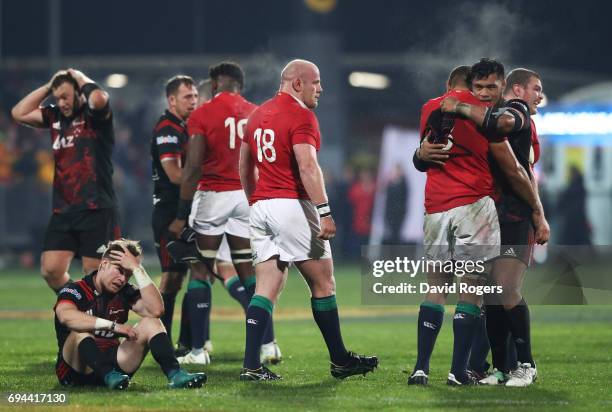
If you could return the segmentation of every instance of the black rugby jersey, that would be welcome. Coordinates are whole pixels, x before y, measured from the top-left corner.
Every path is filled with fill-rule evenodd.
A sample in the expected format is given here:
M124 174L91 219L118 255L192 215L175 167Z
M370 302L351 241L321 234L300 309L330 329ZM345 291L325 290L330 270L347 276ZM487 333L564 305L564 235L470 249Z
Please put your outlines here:
M108 105L105 109L98 111L93 111L84 103L74 114L71 118L67 118L62 115L58 106L52 105L41 108L43 119L43 124L50 129L52 146L55 162L55 169L53 187L53 213L73 212L91 209L100 209L116 207L116 198L113 187L112 180L113 169L111 161L111 156L114 143L114 135L112 114Z
M76 305L77 309L90 315L116 322L122 324L127 322L129 311L140 297L140 292L128 283L117 294L110 294L100 293L95 289L94 280L97 270L79 280L70 283L60 290L56 304L67 301ZM103 330L93 332L99 346L103 348L113 346L119 343L117 335L111 331ZM56 314L55 319L55 327L59 350L61 351L67 337L71 331L67 327L60 323Z
M500 222L513 222L526 220L531 218L532 210L528 203L516 194L505 176L496 163L491 161L499 197L497 202L497 206ZM507 138L514 153L518 161L525 169L531 177L530 152L532 148L532 125L531 118L527 104L523 102L526 107L521 111L526 117L523 126L520 130L508 134ZM504 108L507 102L503 101L498 106Z
M162 166L162 161L169 158L180 159L182 167L185 162L186 148L188 141L188 136L185 122L167 110L159 119L154 129L151 141L152 173L154 185L154 205L159 202L177 204L179 199L180 187L170 181Z

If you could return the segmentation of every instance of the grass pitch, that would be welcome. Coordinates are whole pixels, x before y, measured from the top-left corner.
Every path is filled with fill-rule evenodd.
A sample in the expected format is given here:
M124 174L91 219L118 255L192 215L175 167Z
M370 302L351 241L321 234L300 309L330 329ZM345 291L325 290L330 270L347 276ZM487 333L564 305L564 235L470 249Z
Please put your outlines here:
M57 383L53 367L57 349L52 320L54 297L37 274L23 271L4 271L0 276L0 390L3 394L0 409L18 410L60 408L64 410L122 410L129 411L152 410L383 410L507 410L511 408L526 410L612 410L612 396L608 383L612 380L612 307L542 306L531 308L534 355L538 363L539 379L532 387L514 389L498 387L453 388L445 385L452 344L452 307L447 307L445 322L433 354L429 387L407 387L405 370L411 369L416 356L416 307L361 306L359 268L341 266L337 271L338 297L344 337L348 348L360 353L375 354L380 358L380 369L366 377L353 377L341 382L331 378L324 343L311 317L308 294L304 283L293 272L275 312L275 330L285 361L272 369L285 377L281 382L268 383L238 382L242 361L244 338L244 324L240 308L217 283L213 288L213 317L211 333L215 349L212 355L212 365L206 368L209 380L204 388L196 390L167 390L165 377L149 355L126 392L112 392L105 389L62 388ZM61 407L7 404L6 393L68 391L69 404ZM178 319L175 319L174 335L178 333Z

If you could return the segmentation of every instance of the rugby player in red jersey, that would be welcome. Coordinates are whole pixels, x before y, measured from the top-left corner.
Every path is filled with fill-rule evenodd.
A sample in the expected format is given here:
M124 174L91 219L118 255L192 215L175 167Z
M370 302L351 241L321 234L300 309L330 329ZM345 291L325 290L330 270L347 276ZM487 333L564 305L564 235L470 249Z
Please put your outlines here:
M82 279L68 284L59 291L55 311L55 326L58 344L56 375L61 385L104 385L112 389L124 389L129 385L130 379L139 368L149 349L167 377L171 388L191 388L200 387L207 381L204 373L189 373L181 369L174 355L171 342L159 317L164 309L160 293L141 264L141 248L137 242L123 239L109 243L103 254L99 268ZM143 317L134 327L126 324L130 310ZM127 282L131 276L135 281L137 289Z
M346 350L341 335L335 293L335 284L329 239L333 237L336 230L317 157L321 142L318 120L312 110L316 108L322 89L319 71L316 65L304 60L293 60L281 72L281 84L279 93L256 109L249 119L241 149L240 164L240 177L251 207L250 224L251 241L257 281L255 293L247 310L247 327L244 367L240 375L241 380L275 380L281 378L260 363L258 354L264 331L271 318L273 308L286 280L288 266L294 262L310 288L313 315L326 343L331 361L331 375L340 379L373 371L378 364L377 358L360 356Z
M487 157L492 154L516 191L526 199L536 213L541 213L541 205L531 186L527 173L515 158L505 138L497 136L487 138L480 133L472 122L443 113L440 109L448 97L477 106L482 105L469 91L468 81L453 82L456 87L447 94L425 104L422 113L426 120L421 120L423 136L444 145L449 156L447 160L437 159L444 165L427 168L425 234L424 241L427 259L432 260L490 260L499 254L500 239L498 218L493 199L494 183ZM468 293L460 295L453 323L455 336L452 365L447 382L450 386L476 383L475 379L467 374L467 360L480 313L481 297ZM441 293L428 293L419 313L419 353L413 374L409 379L408 384L427 384L429 360L443 317L443 305L447 297ZM496 62L484 68L487 73L479 73L477 77L503 82L503 66ZM453 282L446 274L428 273L428 283L435 285L446 285ZM460 283L477 284L481 281L477 276L462 276ZM419 153L415 153L415 159L418 164Z
M500 255L494 262L491 276L493 282L504 289L500 298L493 295L487 296L487 328L493 356L493 364L496 370L480 382L488 384L497 384L504 383L508 386L528 386L537 378L537 372L531 352L529 311L520 291L526 270L530 263L534 244L548 241L549 229L544 219L544 230L539 232L533 228L537 223L532 215L532 209L516 192L496 166L494 170L500 195L497 204L501 230L502 249ZM534 191L537 195L537 184L532 168L539 156L539 145L535 128L531 115L537 113L537 107L543 97L540 75L528 69L519 68L510 72L506 80L503 101L490 108L476 107L450 100L448 106L449 111L458 113L467 117L483 128L486 134L507 136L513 151L520 164L529 172ZM517 351L518 367L504 364L508 348L506 343L510 333Z
M113 118L108 94L82 72L74 69L60 71L46 84L33 91L16 104L11 113L14 119L23 125L50 130L55 166L53 188L53 212L46 231L41 259L41 272L49 287L58 292L70 279L68 272L73 257L81 257L84 274L96 269L100 262L99 247L120 236L116 196L113 189L111 155L114 144ZM41 108L42 102L51 94L56 103Z
M206 363L207 353L203 350L206 334L204 320L210 310L211 295L209 279L213 276L213 265L224 235L227 239L233 263L248 297L240 301L245 309L255 290L255 285L249 237L249 205L241 185L238 169L240 146L248 116L257 107L239 94L244 84L244 74L242 68L235 62L222 62L210 68L211 89L213 97L199 107L190 115L187 125L190 138L186 163L182 178L177 219L170 225L170 231L176 234L185 226L185 218L190 207L189 226L196 231L196 240L200 255L205 260L208 272L207 277L193 276L189 283L187 295L191 328L192 351L179 359L183 363ZM271 324L264 341L272 351L267 361L278 363L281 359L280 349L274 340L273 329Z

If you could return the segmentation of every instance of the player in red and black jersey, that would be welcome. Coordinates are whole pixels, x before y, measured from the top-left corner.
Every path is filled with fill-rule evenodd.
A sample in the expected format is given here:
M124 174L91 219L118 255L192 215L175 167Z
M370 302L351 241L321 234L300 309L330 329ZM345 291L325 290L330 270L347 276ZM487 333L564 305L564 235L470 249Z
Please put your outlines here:
M163 312L163 304L159 291L141 265L141 249L137 242L122 239L110 242L102 257L99 268L81 280L67 284L59 292L55 309L55 325L58 344L58 352L56 364L56 374L61 385L104 385L113 389L124 389L128 386L131 376L137 371L149 350L168 378L170 387L175 388L201 387L207 377L202 373L191 374L181 369L173 353L171 342L159 317ZM130 309L143 318L134 327L126 324ZM132 275L136 283L137 289L127 282Z
M424 242L429 259L477 259L488 260L498 255L488 245L500 245L499 225L492 197L494 193L493 178L489 166L489 155L497 160L512 186L534 209L542 210L524 169L517 162L505 138L499 135L487 136L471 122L459 117L449 119L453 110L449 110L449 105L468 105L485 110L486 106L470 93L466 70L461 70L463 81L449 81L448 86L455 85L454 90L439 98L430 100L423 108L421 121L423 138L434 137L438 146L428 143L424 153L435 161L424 165L421 150L415 153L414 161L419 170L427 170L425 234ZM453 322L455 335L452 366L448 381L452 385L474 383L475 379L467 374L466 366L476 326L479 322L481 298L475 295L465 294L460 299ZM447 297L439 293L428 293L419 313L419 347L417 363L408 384L427 384L429 359L442 321L443 305ZM486 70L475 77L475 81L499 88L503 82L503 66L495 61L484 65ZM438 274L427 274L430 284L444 284L451 281ZM469 73L479 67L475 65L470 68ZM472 281L465 276L461 281Z
M33 127L50 129L52 148L55 161L55 173L53 187L53 213L46 232L41 260L41 271L49 286L57 291L70 280L67 271L74 256L82 258L83 272L88 273L98 267L100 260L99 247L120 236L115 194L112 183L112 173L111 154L114 143L113 118L107 93L79 70L70 69L58 73L47 83L24 97L12 110L12 116L19 123ZM55 100L55 104L41 107L42 102L51 94Z
M488 378L484 383L499 384L505 380L503 373L511 369L506 386L528 386L536 379L537 373L531 352L529 310L521 294L522 283L527 268L530 263L534 243L545 243L549 236L549 228L543 214L533 213L533 208L523 200L495 166L499 195L497 203L502 239L502 249L499 258L494 261L491 280L504 289L500 300L492 296L487 297L487 328L493 356L493 364L498 371ZM457 112L469 117L482 127L490 135L506 134L517 160L525 170L529 172L534 191L537 197L537 184L532 168L539 150L535 128L531 115L537 113L537 106L543 98L541 80L538 74L530 70L520 68L510 72L505 82L504 98L499 104L484 111L467 105L459 106ZM519 367L515 370L513 365L504 365L507 349L507 337L510 332L515 343Z
M179 190L183 167L185 163L186 151L188 140L186 121L198 104L198 92L192 77L181 75L173 77L167 81L165 89L167 102L167 108L157 122L154 128L151 141L152 175L154 186L152 224L156 249L160 261L162 272L160 287L165 310L162 321L171 338L172 320L177 293L180 289L188 267L187 262L174 262L166 246L175 239L168 231L168 227L176 215L179 201ZM199 270L196 263L191 263L191 270Z

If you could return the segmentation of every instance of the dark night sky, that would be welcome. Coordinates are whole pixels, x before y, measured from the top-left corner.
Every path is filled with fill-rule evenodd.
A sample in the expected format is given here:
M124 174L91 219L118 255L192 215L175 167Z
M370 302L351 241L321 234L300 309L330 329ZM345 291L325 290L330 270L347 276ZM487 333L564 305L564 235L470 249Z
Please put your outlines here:
M510 2L447 1L443 0L416 3L404 0L339 0L336 9L327 15L314 14L305 7L302 0L212 1L180 0L169 1L155 0L140 1L108 0L101 2L88 2L76 0L62 0L61 53L68 55L119 54L123 55L189 53L248 53L267 49L270 36L294 30L333 30L342 33L344 47L347 52L380 52L429 51L444 53L449 37L457 40L456 33L470 35L476 25L484 44L504 38L512 40L508 43L501 42L499 53L525 65L544 66L606 75L612 72L612 54L610 50L612 3L601 1L585 1L517 0ZM2 56L7 57L38 56L47 54L47 16L50 2L44 0L4 0L2 14ZM511 13L509 25L503 26L504 13L489 13L488 9L501 7ZM462 46L469 50L470 45L455 41L449 47L455 48L454 54L460 54ZM482 36L483 28L487 33L492 26L505 27L495 31L495 39Z

